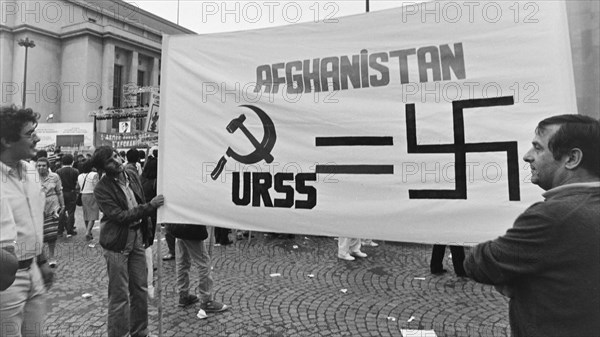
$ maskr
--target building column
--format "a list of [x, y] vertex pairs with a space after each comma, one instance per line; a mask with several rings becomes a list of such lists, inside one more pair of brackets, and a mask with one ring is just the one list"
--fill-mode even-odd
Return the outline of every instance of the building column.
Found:
[[[101, 104], [105, 110], [106, 109], [112, 106], [114, 87], [114, 76], [115, 54], [115, 46], [113, 42], [105, 40], [103, 46], [102, 69], [102, 88], [103, 92], [102, 95]], [[108, 121], [98, 121], [96, 126], [98, 132], [108, 132], [111, 121], [107, 120]]]
[[127, 89], [128, 88], [137, 86], [137, 81], [138, 63], [139, 55], [137, 51], [132, 51], [130, 60], [129, 67], [128, 81], [124, 83], [124, 107], [134, 106], [138, 104], [137, 101], [137, 96], [130, 95]]
[[153, 87], [159, 87], [159, 79], [160, 71], [159, 64], [160, 60], [157, 58], [153, 58], [153, 66], [149, 85]]

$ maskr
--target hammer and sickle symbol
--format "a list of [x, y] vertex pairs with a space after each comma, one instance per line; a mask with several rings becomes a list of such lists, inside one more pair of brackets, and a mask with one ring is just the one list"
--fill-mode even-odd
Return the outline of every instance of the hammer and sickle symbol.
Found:
[[[237, 118], [233, 119], [226, 127], [227, 131], [232, 134], [239, 129], [244, 133], [254, 147], [254, 151], [246, 155], [241, 155], [236, 152], [229, 146], [225, 154], [243, 164], [252, 164], [257, 163], [264, 159], [266, 163], [271, 163], [274, 159], [271, 153], [276, 141], [276, 133], [274, 124], [268, 115], [260, 108], [250, 105], [241, 105], [241, 107], [245, 107], [255, 112], [262, 122], [264, 131], [263, 139], [259, 142], [253, 134], [248, 130], [244, 124], [246, 118], [243, 113]], [[219, 177], [227, 161], [226, 156], [222, 156], [217, 165], [210, 175], [214, 181]]]

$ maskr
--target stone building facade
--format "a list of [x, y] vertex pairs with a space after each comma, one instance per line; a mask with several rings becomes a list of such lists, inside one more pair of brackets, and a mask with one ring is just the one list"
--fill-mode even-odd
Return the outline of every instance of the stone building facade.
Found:
[[[0, 5], [0, 82], [2, 86], [1, 105], [14, 104], [21, 106], [25, 89], [25, 105], [40, 113], [42, 121], [78, 123], [93, 121], [89, 112], [100, 109], [125, 107], [131, 104], [148, 104], [149, 94], [138, 95], [138, 102], [131, 102], [124, 93], [124, 89], [129, 85], [158, 87], [159, 83], [162, 35], [195, 34], [196, 33], [120, 0], [102, 0], [98, 1], [66, 0], [39, 1], [25, 0], [1, 0]], [[29, 48], [27, 56], [26, 88], [23, 89], [26, 48], [18, 43], [25, 38], [34, 41], [35, 47]], [[99, 124], [99, 131], [115, 132], [119, 125], [108, 120]]]

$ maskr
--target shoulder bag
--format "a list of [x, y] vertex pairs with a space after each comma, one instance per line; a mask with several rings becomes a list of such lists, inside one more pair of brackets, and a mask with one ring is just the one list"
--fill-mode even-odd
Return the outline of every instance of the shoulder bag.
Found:
[[86, 181], [89, 174], [89, 173], [85, 176], [83, 185], [77, 196], [76, 203], [77, 206], [82, 206], [82, 192], [85, 186]]

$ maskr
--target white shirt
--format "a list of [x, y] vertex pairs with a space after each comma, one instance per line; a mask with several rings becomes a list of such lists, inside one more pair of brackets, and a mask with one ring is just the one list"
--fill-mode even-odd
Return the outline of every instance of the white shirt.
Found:
[[[99, 176], [97, 172], [93, 172], [85, 173], [81, 173], [78, 177], [78, 184], [80, 189], [83, 188], [80, 192], [83, 194], [93, 194], [94, 189], [96, 186], [99, 180]], [[84, 183], [84, 178], [85, 180], [85, 186]]]
[[15, 254], [19, 260], [25, 260], [41, 254], [43, 243], [43, 215], [45, 200], [45, 195], [41, 183], [41, 179], [34, 165], [21, 160], [14, 170], [0, 161], [1, 178], [0, 183], [0, 202], [1, 206], [0, 223], [0, 245], [5, 246], [15, 245]]

